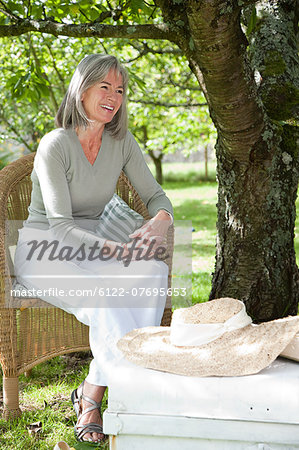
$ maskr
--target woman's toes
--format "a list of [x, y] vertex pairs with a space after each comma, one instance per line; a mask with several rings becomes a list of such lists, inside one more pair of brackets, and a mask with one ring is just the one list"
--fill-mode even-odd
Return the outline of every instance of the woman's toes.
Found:
[[93, 433], [92, 435], [92, 439], [94, 442], [98, 442], [99, 438], [97, 433]]
[[86, 433], [83, 438], [83, 440], [89, 442], [91, 439], [92, 441], [92, 436], [88, 433]]

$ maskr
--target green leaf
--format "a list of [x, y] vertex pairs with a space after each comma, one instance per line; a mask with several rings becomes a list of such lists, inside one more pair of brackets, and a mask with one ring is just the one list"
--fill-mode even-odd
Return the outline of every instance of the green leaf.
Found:
[[43, 17], [43, 10], [41, 5], [36, 5], [38, 4], [34, 3], [33, 2], [31, 12], [31, 16], [35, 18], [33, 19], [39, 19]]
[[132, 11], [137, 12], [138, 12], [139, 8], [141, 11], [144, 7], [145, 6], [143, 0], [131, 0], [130, 4], [131, 8]]
[[128, 70], [128, 71], [130, 75], [130, 85], [131, 89], [135, 89], [131, 87], [135, 84], [143, 91], [144, 91], [146, 84], [146, 82], [133, 71]]
[[92, 21], [97, 19], [98, 18], [100, 13], [99, 12], [97, 8], [93, 7], [89, 10], [89, 14], [88, 15], [89, 17]]
[[9, 9], [14, 13], [17, 15], [24, 16], [25, 12], [24, 7], [21, 3], [13, 1], [8, 1], [7, 4], [8, 9]]
[[96, 4], [95, 6], [94, 4], [94, 8], [98, 9], [99, 11], [104, 12], [108, 11], [108, 7], [107, 9], [104, 5], [100, 4]]
[[247, 29], [247, 35], [249, 35], [254, 29], [256, 25], [257, 17], [257, 13], [255, 5], [253, 5], [252, 8], [252, 10], [249, 22]]
[[43, 84], [36, 84], [36, 88], [38, 92], [40, 95], [40, 97], [49, 97], [49, 90], [47, 86]]

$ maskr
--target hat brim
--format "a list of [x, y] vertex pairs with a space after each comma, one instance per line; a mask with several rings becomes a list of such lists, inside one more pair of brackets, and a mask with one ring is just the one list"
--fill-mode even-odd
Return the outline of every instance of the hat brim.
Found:
[[279, 354], [283, 351], [299, 330], [299, 315], [263, 323], [258, 325], [248, 325], [244, 328], [223, 334], [220, 338], [200, 347], [180, 347], [172, 345], [170, 341], [170, 327], [149, 327], [133, 330], [120, 339], [117, 345], [129, 361], [144, 367], [176, 374], [191, 376], [240, 376], [258, 373], [276, 359]]

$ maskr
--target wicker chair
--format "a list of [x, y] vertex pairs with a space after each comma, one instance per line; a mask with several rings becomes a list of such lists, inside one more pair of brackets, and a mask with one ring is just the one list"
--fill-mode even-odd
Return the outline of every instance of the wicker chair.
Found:
[[[32, 307], [32, 302], [38, 305], [41, 300], [35, 299], [29, 301], [25, 299], [11, 297], [12, 277], [12, 261], [9, 248], [17, 243], [18, 230], [22, 225], [22, 221], [27, 218], [31, 194], [31, 175], [35, 153], [23, 157], [9, 165], [0, 171], [0, 361], [3, 372], [3, 386], [4, 418], [20, 416], [18, 378], [21, 373], [28, 371], [34, 366], [55, 356], [77, 351], [84, 351], [89, 349], [88, 327], [78, 322], [74, 316], [43, 302], [45, 307]], [[149, 215], [145, 206], [126, 176], [122, 173], [119, 178], [116, 191], [127, 203], [130, 207], [138, 212], [148, 219]], [[173, 227], [170, 227], [167, 238], [169, 259], [166, 261], [169, 267], [169, 288], [171, 285], [171, 278], [173, 243]], [[169, 325], [171, 318], [171, 297], [168, 296], [161, 325]], [[20, 221], [18, 226], [5, 227], [7, 218], [14, 224]], [[14, 307], [7, 307], [8, 303]]]

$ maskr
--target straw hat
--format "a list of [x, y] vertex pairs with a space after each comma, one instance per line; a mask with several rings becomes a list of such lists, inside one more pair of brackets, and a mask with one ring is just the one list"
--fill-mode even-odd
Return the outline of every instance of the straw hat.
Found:
[[197, 304], [191, 307], [175, 310], [172, 318], [171, 327], [147, 327], [131, 331], [118, 341], [118, 347], [124, 354], [128, 360], [144, 367], [172, 373], [190, 376], [239, 376], [257, 373], [269, 365], [285, 348], [299, 330], [299, 316], [293, 316], [255, 325], [247, 314], [244, 303], [238, 300], [230, 298], [221, 298], [204, 303]]

